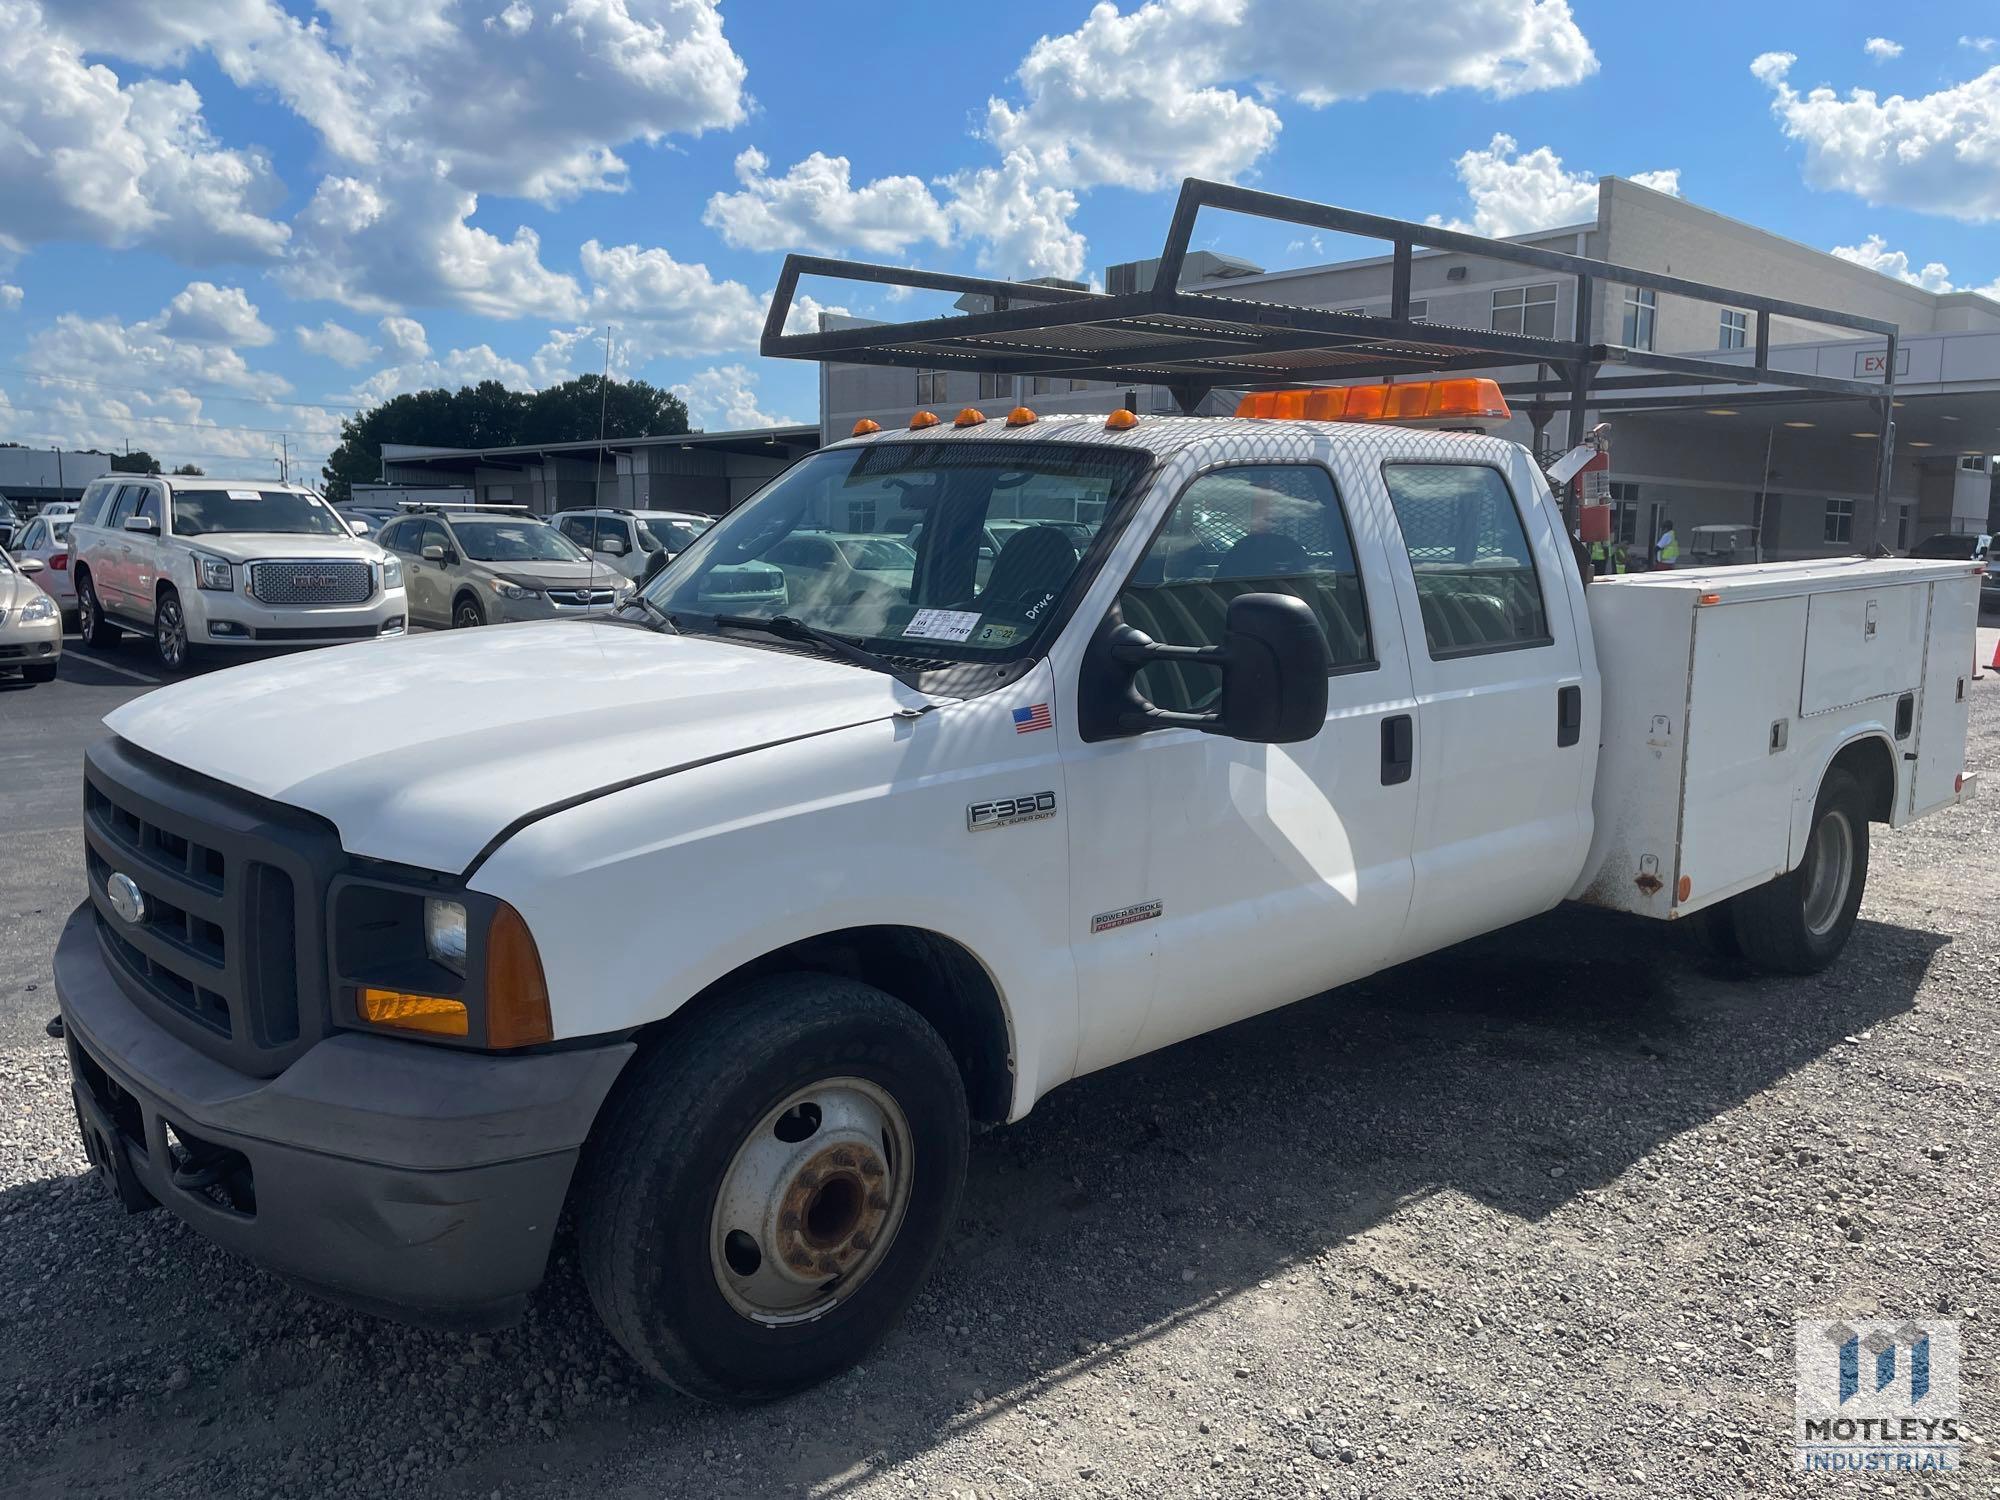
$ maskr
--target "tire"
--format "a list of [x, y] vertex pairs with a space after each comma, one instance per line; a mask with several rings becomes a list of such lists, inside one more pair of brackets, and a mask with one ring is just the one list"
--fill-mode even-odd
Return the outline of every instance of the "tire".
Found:
[[1722, 965], [1740, 967], [1746, 960], [1735, 926], [1735, 903], [1733, 899], [1721, 902], [1694, 913], [1682, 925], [1689, 939], [1702, 955]]
[[460, 594], [454, 602], [452, 617], [452, 628], [475, 628], [487, 623], [485, 613], [478, 600], [470, 594]]
[[1849, 772], [1836, 768], [1827, 773], [1815, 805], [1805, 856], [1796, 869], [1733, 900], [1734, 930], [1745, 960], [1756, 969], [1807, 976], [1825, 969], [1841, 953], [1852, 931], [1865, 888], [1869, 848], [1868, 799], [1860, 782]]
[[115, 645], [121, 637], [121, 632], [106, 620], [92, 580], [87, 572], [77, 579], [78, 599], [78, 626], [81, 637], [90, 647], [102, 649]]
[[182, 675], [189, 670], [193, 662], [194, 650], [188, 638], [184, 610], [177, 592], [172, 587], [160, 590], [156, 603], [153, 635], [156, 661], [164, 673], [170, 676]]
[[[822, 975], [790, 973], [753, 982], [631, 1065], [591, 1136], [574, 1193], [582, 1271], [592, 1302], [611, 1333], [650, 1375], [698, 1398], [738, 1402], [774, 1399], [823, 1380], [855, 1364], [900, 1317], [925, 1281], [955, 1217], [966, 1170], [968, 1111], [959, 1071], [938, 1033], [908, 1008], [873, 986]], [[785, 1264], [809, 1270], [811, 1281], [795, 1280]]]
[[31, 684], [54, 682], [58, 674], [58, 666], [54, 664], [25, 666], [22, 670], [25, 681]]

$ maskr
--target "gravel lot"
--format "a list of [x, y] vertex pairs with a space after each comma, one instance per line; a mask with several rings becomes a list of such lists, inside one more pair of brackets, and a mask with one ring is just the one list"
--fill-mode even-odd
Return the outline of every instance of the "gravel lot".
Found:
[[[0, 1494], [11, 1496], [853, 1496], [1366, 1496], [1870, 1493], [1882, 1480], [1807, 1480], [1790, 1472], [1793, 1318], [1946, 1314], [1964, 1318], [1967, 1457], [1959, 1475], [1889, 1484], [1894, 1493], [2000, 1494], [2000, 1357], [2000, 792], [1877, 842], [1864, 920], [1844, 961], [1818, 980], [1745, 982], [1703, 965], [1669, 931], [1567, 911], [1059, 1090], [1025, 1124], [977, 1139], [963, 1218], [943, 1265], [909, 1319], [859, 1372], [803, 1397], [754, 1411], [707, 1409], [644, 1385], [592, 1318], [566, 1243], [525, 1325], [489, 1338], [421, 1333], [335, 1311], [220, 1253], [163, 1213], [127, 1218], [83, 1172], [60, 1049], [38, 1026], [54, 1008], [47, 962], [81, 859], [70, 790], [29, 803], [19, 788], [72, 778], [83, 729], [51, 733], [35, 717], [71, 708], [69, 681], [34, 696], [0, 688], [0, 827], [12, 867], [0, 876]], [[1974, 685], [1972, 764], [2000, 768], [2000, 677]], [[135, 688], [103, 675], [94, 713]]]

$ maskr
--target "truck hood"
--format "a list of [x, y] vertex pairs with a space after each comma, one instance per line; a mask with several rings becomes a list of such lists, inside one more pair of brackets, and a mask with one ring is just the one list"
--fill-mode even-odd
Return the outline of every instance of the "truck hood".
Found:
[[873, 721], [935, 701], [887, 675], [827, 660], [717, 640], [668, 636], [628, 625], [583, 620], [489, 627], [349, 646], [233, 668], [157, 691], [115, 710], [105, 721], [111, 730], [146, 751], [218, 781], [327, 818], [352, 854], [445, 871], [463, 871], [500, 833], [537, 812], [627, 783], [801, 737]]
[[350, 535], [337, 536], [302, 533], [211, 532], [192, 535], [176, 533], [176, 539], [185, 545], [239, 563], [270, 559], [328, 559], [359, 560], [380, 563], [387, 554], [373, 542]]

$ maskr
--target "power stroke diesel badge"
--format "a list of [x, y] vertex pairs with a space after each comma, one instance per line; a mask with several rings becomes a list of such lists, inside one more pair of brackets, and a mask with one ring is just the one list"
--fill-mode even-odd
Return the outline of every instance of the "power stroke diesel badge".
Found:
[[1037, 793], [977, 802], [968, 806], [966, 819], [968, 831], [979, 831], [1052, 818], [1058, 809], [1055, 793], [1050, 790]]

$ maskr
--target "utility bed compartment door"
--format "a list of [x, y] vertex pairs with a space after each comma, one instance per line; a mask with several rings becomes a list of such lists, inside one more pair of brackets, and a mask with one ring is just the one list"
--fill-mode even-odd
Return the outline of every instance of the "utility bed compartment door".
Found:
[[1957, 798], [1959, 776], [1964, 770], [1968, 724], [1967, 679], [1973, 664], [1965, 659], [1962, 642], [1975, 639], [1980, 596], [1977, 577], [1936, 582], [1928, 587], [1929, 623], [1914, 747], [1915, 761], [1907, 806], [1908, 816], [1919, 816]]
[[1809, 595], [1805, 650], [1805, 668], [1799, 710], [1804, 716], [1914, 689], [1916, 665], [1923, 660], [1928, 584], [1904, 584], [1877, 588], [1835, 590]]

